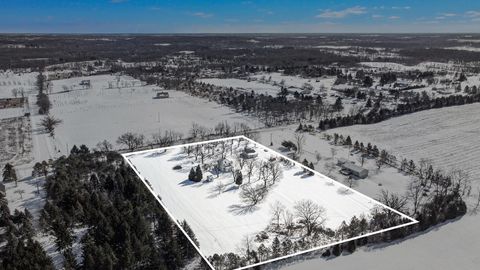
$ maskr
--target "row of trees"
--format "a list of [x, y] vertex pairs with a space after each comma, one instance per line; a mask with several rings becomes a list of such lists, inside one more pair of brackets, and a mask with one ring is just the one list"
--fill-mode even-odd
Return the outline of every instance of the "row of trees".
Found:
[[318, 129], [325, 130], [340, 127], [349, 126], [357, 124], [370, 124], [379, 122], [394, 117], [409, 114], [411, 113], [434, 108], [438, 108], [461, 105], [480, 102], [480, 94], [474, 95], [453, 95], [446, 97], [441, 97], [432, 99], [428, 98], [421, 99], [418, 94], [415, 98], [398, 105], [396, 109], [381, 108], [376, 106], [367, 113], [359, 113], [354, 115], [340, 116], [319, 121]]

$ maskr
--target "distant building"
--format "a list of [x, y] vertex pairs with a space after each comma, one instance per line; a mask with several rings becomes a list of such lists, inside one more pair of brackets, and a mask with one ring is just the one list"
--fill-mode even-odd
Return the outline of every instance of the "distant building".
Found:
[[89, 80], [83, 80], [78, 84], [84, 86], [87, 88], [90, 88], [91, 86], [91, 81]]
[[369, 172], [368, 170], [364, 168], [354, 164], [353, 162], [341, 158], [337, 160], [337, 165], [341, 167], [343, 172], [345, 172], [348, 174], [350, 174], [359, 178], [365, 178], [367, 177]]
[[240, 157], [244, 159], [249, 159], [256, 158], [258, 155], [254, 149], [247, 147], [246, 146], [244, 150], [240, 155]]
[[167, 92], [157, 92], [156, 95], [156, 97], [154, 98], [161, 99], [169, 98], [169, 93]]

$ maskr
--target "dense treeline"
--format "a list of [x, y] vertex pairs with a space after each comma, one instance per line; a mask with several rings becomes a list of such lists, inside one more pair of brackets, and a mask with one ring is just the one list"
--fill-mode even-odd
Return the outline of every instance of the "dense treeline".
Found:
[[[60, 158], [49, 165], [50, 172], [47, 178], [45, 187], [47, 195], [47, 201], [41, 214], [40, 223], [43, 229], [55, 236], [57, 250], [63, 254], [65, 269], [179, 269], [197, 255], [196, 250], [147, 190], [132, 170], [124, 164], [123, 158], [118, 153], [92, 152], [85, 146], [73, 148], [69, 156]], [[72, 244], [79, 241], [82, 245], [82, 254], [73, 254]], [[194, 239], [196, 238], [186, 222], [182, 222], [183, 229]], [[86, 229], [84, 236], [80, 239], [76, 239], [78, 232]]]
[[472, 95], [453, 95], [446, 97], [441, 97], [432, 99], [425, 95], [422, 98], [419, 94], [412, 100], [410, 100], [403, 104], [399, 104], [396, 109], [381, 108], [376, 106], [366, 114], [361, 113], [354, 115], [343, 116], [322, 120], [319, 123], [319, 129], [324, 130], [333, 128], [353, 125], [358, 124], [368, 124], [377, 123], [388, 119], [397, 116], [405, 115], [411, 113], [430, 109], [454, 106], [480, 102], [480, 93]]
[[15, 210], [13, 216], [10, 213], [7, 200], [0, 191], [0, 243], [3, 243], [0, 246], [0, 269], [11, 270], [25, 269], [44, 270], [54, 269], [52, 262], [45, 252], [43, 248], [38, 241], [34, 240], [34, 237], [36, 233], [32, 225], [32, 216], [28, 210], [22, 211]]

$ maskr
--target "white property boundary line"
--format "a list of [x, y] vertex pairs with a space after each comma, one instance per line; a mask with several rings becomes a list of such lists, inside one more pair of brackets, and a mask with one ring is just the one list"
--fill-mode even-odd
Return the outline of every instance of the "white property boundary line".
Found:
[[258, 266], [304, 254], [340, 244], [389, 231], [419, 223], [420, 222], [386, 205], [347, 186], [316, 171], [309, 168], [298, 162], [263, 145], [242, 135], [231, 137], [211, 140], [184, 144], [166, 147], [144, 150], [122, 154], [121, 154], [130, 166], [148, 189], [187, 238], [211, 269], [215, 270], [215, 269], [208, 259], [185, 231], [179, 222], [163, 203], [154, 191], [152, 187], [146, 183], [145, 178], [138, 172], [136, 168], [128, 158], [129, 156], [150, 152], [197, 145], [230, 140], [243, 139], [248, 141], [265, 150], [270, 151], [283, 158], [309, 171], [322, 177], [335, 182], [347, 189], [363, 197], [373, 201], [375, 203], [411, 221], [410, 222], [374, 232], [364, 234], [354, 237], [309, 249], [257, 263], [235, 269], [236, 270], [246, 269]]

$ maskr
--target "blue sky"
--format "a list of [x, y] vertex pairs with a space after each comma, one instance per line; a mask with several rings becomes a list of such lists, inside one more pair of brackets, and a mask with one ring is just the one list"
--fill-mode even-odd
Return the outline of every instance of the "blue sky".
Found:
[[257, 0], [243, 1], [185, 0], [179, 1], [157, 0], [94, 0], [74, 1], [52, 0], [0, 0], [0, 32], [53, 33], [222, 33], [267, 32], [271, 33], [284, 32], [322, 33], [341, 32], [374, 32], [378, 33], [399, 32], [480, 32], [480, 0], [439, 0], [367, 1], [293, 0]]

